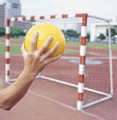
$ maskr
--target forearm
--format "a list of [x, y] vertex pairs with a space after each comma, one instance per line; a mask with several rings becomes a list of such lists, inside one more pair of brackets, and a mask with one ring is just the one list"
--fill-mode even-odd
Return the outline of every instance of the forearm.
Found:
[[25, 71], [23, 71], [16, 81], [17, 82], [15, 82], [6, 88], [0, 91], [0, 107], [7, 110], [11, 109], [25, 94], [30, 86], [34, 78], [28, 74], [27, 75]]
[[38, 33], [36, 33], [31, 43], [30, 50], [28, 53], [25, 49], [24, 43], [21, 48], [21, 49], [24, 60], [24, 69], [16, 81], [8, 87], [0, 91], [0, 108], [2, 108], [8, 110], [12, 108], [25, 94], [30, 86], [36, 75], [43, 70], [45, 66], [54, 61], [60, 58], [60, 56], [55, 57], [51, 57], [51, 55], [55, 52], [59, 45], [59, 43], [56, 43], [48, 52], [47, 49], [48, 47], [52, 41], [53, 38], [51, 37], [49, 37], [45, 43], [42, 46], [38, 51], [37, 48], [37, 43]]

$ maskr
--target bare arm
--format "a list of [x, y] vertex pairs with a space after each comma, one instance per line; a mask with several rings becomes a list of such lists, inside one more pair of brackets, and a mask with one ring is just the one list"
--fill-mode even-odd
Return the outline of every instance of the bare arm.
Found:
[[15, 82], [6, 88], [0, 91], [0, 108], [7, 110], [9, 110], [23, 97], [29, 88], [34, 79], [35, 79], [36, 75], [43, 70], [45, 66], [54, 61], [58, 59], [60, 56], [59, 57], [51, 58], [50, 56], [57, 48], [59, 44], [60, 43], [56, 43], [56, 44], [50, 51], [46, 52], [45, 52], [48, 46], [51, 42], [52, 41], [52, 37], [48, 38], [48, 39], [44, 44], [40, 50], [37, 50], [36, 46], [36, 42], [38, 34], [36, 33], [34, 36], [34, 37], [31, 44], [31, 48], [29, 52], [26, 51], [24, 47], [24, 45], [23, 44], [21, 49], [24, 60], [24, 68], [23, 70]]

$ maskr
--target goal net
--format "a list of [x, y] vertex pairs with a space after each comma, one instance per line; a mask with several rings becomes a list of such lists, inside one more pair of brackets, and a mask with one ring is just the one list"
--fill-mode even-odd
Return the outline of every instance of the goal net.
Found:
[[[56, 62], [49, 65], [37, 76], [37, 79], [46, 80], [56, 84], [55, 89], [57, 85], [62, 86], [67, 86], [65, 89], [68, 89], [69, 93], [67, 92], [72, 102], [73, 98], [75, 103], [71, 103], [71, 106], [76, 104], [76, 109], [80, 110], [108, 99], [112, 98], [113, 93], [112, 63], [111, 45], [110, 30], [110, 25], [108, 20], [92, 16], [85, 14], [76, 14], [71, 16], [67, 15], [57, 16], [53, 15], [48, 17], [42, 16], [37, 18], [33, 16], [29, 19], [25, 17], [21, 18], [15, 18], [7, 19], [6, 28], [6, 59], [5, 78], [6, 82], [14, 82], [22, 70], [24, 65], [20, 50], [21, 45], [24, 39], [22, 35], [16, 35], [10, 38], [10, 32], [13, 28], [13, 27], [17, 28], [21, 28], [26, 31], [33, 25], [42, 22], [50, 22], [55, 24], [62, 29], [65, 35], [67, 44], [63, 55], [60, 60], [56, 61]], [[72, 94], [69, 90], [72, 88], [74, 92]], [[65, 87], [62, 87], [63, 91]]]

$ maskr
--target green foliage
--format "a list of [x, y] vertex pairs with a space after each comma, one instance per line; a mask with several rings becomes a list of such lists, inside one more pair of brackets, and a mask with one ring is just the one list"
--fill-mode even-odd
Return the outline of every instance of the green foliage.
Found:
[[1, 27], [3, 28], [0, 28], [0, 36], [4, 36], [5, 34], [5, 28]]
[[67, 29], [69, 30], [64, 31], [65, 35], [69, 37], [79, 37], [81, 35], [77, 33], [77, 31], [71, 29]]
[[[11, 37], [16, 37], [23, 36], [27, 33], [21, 28], [11, 27], [10, 30], [11, 31], [10, 34]], [[0, 36], [5, 36], [5, 28], [0, 28]]]
[[87, 40], [90, 41], [90, 33], [87, 33]]
[[15, 37], [24, 36], [25, 34], [25, 33], [22, 28], [19, 28], [11, 27], [11, 34], [10, 32], [11, 37]]
[[100, 34], [98, 37], [98, 39], [102, 40], [106, 39], [106, 36], [104, 34]]
[[[110, 29], [111, 33], [111, 37], [112, 37], [116, 35], [117, 35], [117, 31], [116, 28], [112, 28]], [[106, 35], [108, 36], [108, 28], [106, 31]]]

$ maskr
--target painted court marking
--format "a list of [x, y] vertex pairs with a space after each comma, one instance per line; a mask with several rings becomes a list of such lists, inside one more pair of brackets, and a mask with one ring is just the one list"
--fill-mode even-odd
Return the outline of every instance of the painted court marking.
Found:
[[[86, 64], [93, 65], [98, 65], [103, 64], [103, 62], [98, 60], [86, 60]], [[80, 60], [72, 59], [68, 61], [72, 63], [79, 64], [80, 62]]]
[[[101, 57], [103, 56], [99, 57], [87, 57], [87, 60], [95, 60], [96, 59], [107, 60], [110, 58], [108, 57], [103, 57], [105, 56]], [[61, 59], [70, 60], [74, 59], [72, 60], [76, 59], [74, 60], [79, 60], [79, 55], [78, 57], [66, 56], [62, 56]], [[112, 59], [117, 59], [117, 56], [113, 56]]]
[[30, 90], [28, 92], [32, 94], [42, 98], [48, 101], [50, 101], [57, 104], [70, 109], [75, 110], [77, 109], [75, 108], [70, 106], [55, 100], [46, 96], [44, 96], [40, 94]]
[[[48, 97], [46, 96], [44, 96], [38, 93], [31, 90], [28, 90], [28, 94], [29, 93], [36, 96], [51, 102], [56, 104], [67, 108], [72, 110], [76, 111], [76, 108], [63, 103], [56, 100]], [[107, 120], [100, 117], [84, 111], [81, 111], [82, 113], [91, 117], [93, 117], [99, 120]]]

